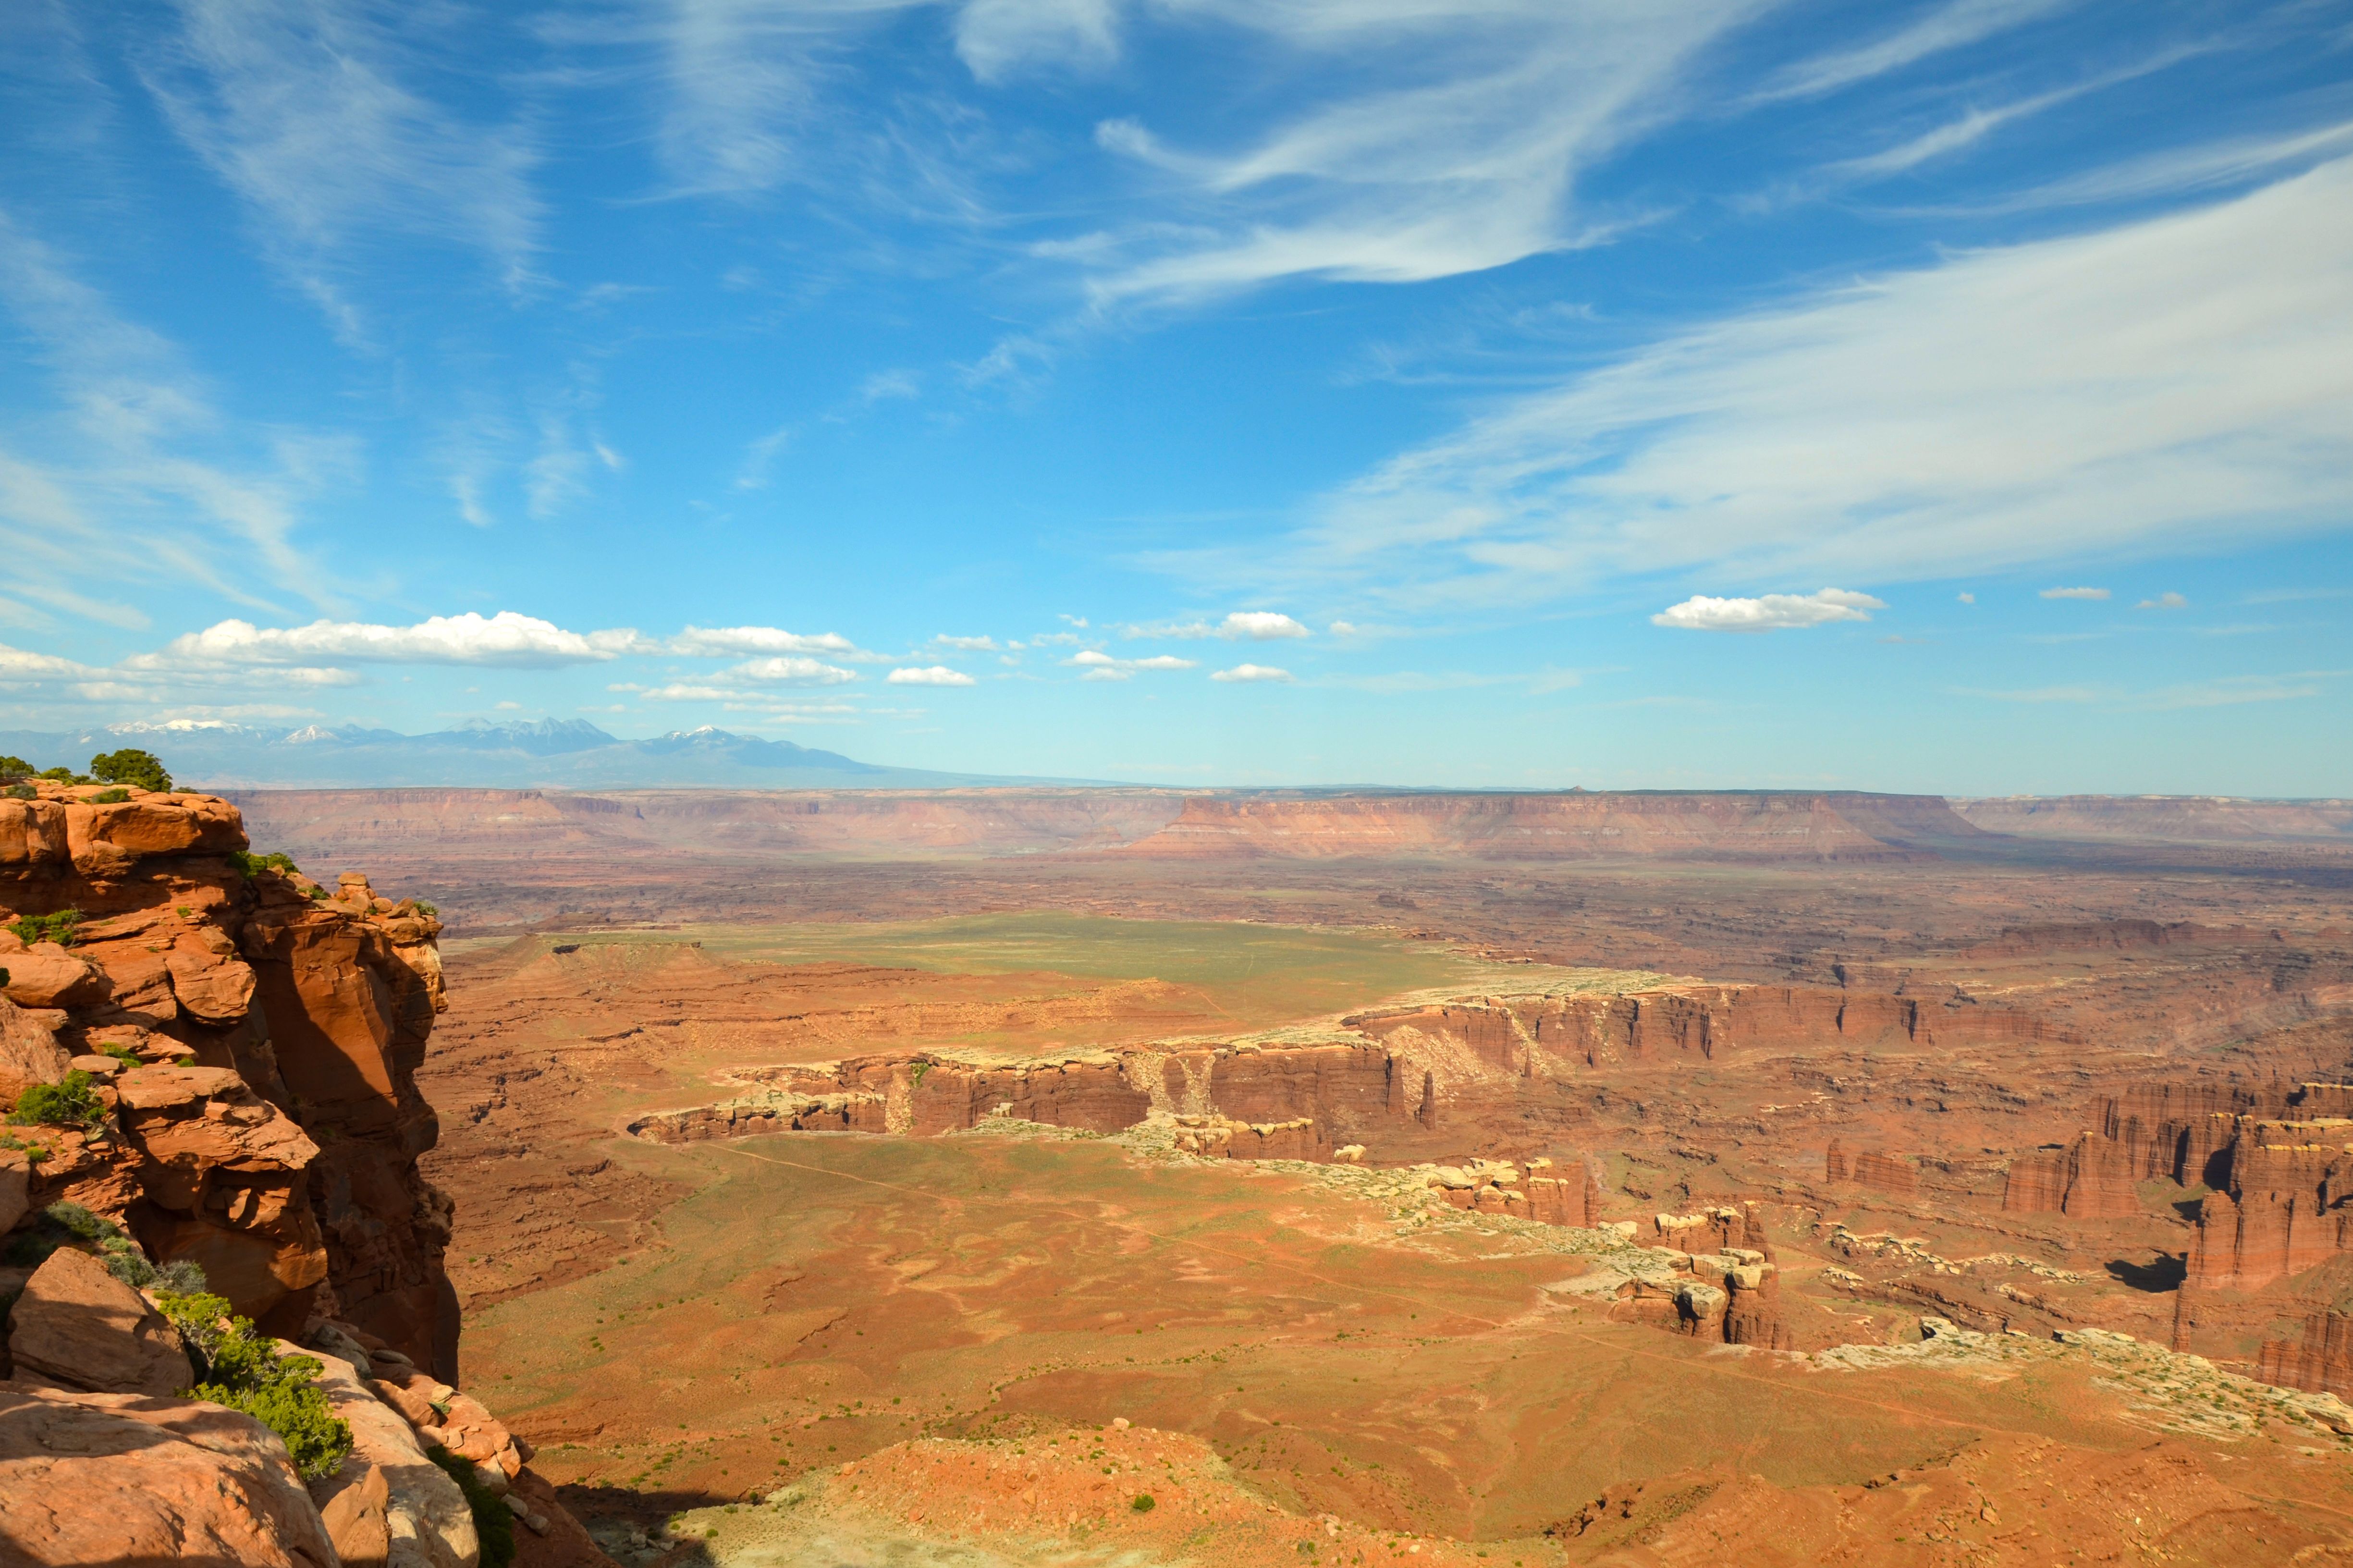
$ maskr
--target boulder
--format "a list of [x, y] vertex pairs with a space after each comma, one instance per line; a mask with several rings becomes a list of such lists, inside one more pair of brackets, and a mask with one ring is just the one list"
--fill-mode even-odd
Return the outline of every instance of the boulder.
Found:
[[9, 973], [4, 995], [20, 1006], [47, 1008], [76, 1006], [100, 1000], [110, 992], [106, 973], [54, 942], [42, 942], [0, 958], [0, 966]]
[[35, 1271], [11, 1312], [10, 1353], [18, 1374], [34, 1373], [47, 1381], [87, 1391], [169, 1397], [194, 1383], [193, 1371], [176, 1331], [135, 1290], [116, 1279], [92, 1256], [66, 1247], [55, 1253]]
[[[314, 1355], [323, 1368], [315, 1379], [338, 1416], [351, 1426], [353, 1450], [337, 1474], [313, 1485], [312, 1495], [331, 1514], [346, 1495], [367, 1485], [371, 1473], [381, 1477], [385, 1489], [383, 1509], [388, 1568], [476, 1568], [480, 1558], [479, 1539], [466, 1497], [457, 1482], [427, 1458], [421, 1441], [401, 1412], [380, 1400], [344, 1361]], [[281, 1341], [282, 1354], [313, 1354]], [[346, 1511], [364, 1510], [364, 1501], [342, 1504]]]
[[[60, 1081], [69, 1068], [69, 1055], [47, 1024], [6, 995], [0, 995], [0, 1106], [12, 1107], [26, 1087]], [[14, 984], [14, 963], [22, 962], [20, 955], [0, 955], [0, 967], [8, 969]]]
[[30, 1162], [22, 1151], [0, 1150], [0, 1236], [5, 1236], [27, 1212], [31, 1175]]
[[180, 1006], [201, 1022], [217, 1026], [242, 1021], [251, 1006], [257, 980], [251, 966], [233, 955], [220, 955], [200, 947], [176, 946], [164, 955], [164, 965], [174, 994]]
[[50, 801], [0, 800], [0, 869], [20, 875], [28, 870], [57, 866], [67, 858], [67, 841], [63, 806]]
[[121, 1394], [77, 1394], [0, 1381], [0, 1561], [57, 1568], [180, 1562], [246, 1568], [336, 1568], [337, 1554], [318, 1511], [301, 1484], [278, 1436], [247, 1415], [209, 1404]]
[[320, 1151], [300, 1126], [255, 1092], [237, 1073], [221, 1067], [155, 1066], [127, 1071], [117, 1080], [118, 1116], [127, 1145], [137, 1154], [139, 1182], [148, 1199], [169, 1218], [157, 1231], [159, 1258], [192, 1258], [206, 1268], [208, 1281], [242, 1313], [259, 1317], [292, 1293], [317, 1284], [327, 1272], [327, 1253], [301, 1179]]
[[361, 1480], [335, 1494], [321, 1510], [323, 1522], [343, 1568], [388, 1568], [390, 1532], [387, 1517], [388, 1486], [382, 1468], [368, 1464]]

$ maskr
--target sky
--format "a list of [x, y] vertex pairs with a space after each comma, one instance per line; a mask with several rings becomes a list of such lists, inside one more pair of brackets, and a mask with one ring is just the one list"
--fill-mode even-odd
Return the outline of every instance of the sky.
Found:
[[2353, 795], [2353, 13], [2337, 1], [2045, 0], [551, 0], [546, 4], [16, 0], [0, 9], [0, 729], [185, 723], [397, 728], [581, 718], [626, 737], [714, 725], [911, 768], [1167, 784], [1855, 788], [2009, 793]]

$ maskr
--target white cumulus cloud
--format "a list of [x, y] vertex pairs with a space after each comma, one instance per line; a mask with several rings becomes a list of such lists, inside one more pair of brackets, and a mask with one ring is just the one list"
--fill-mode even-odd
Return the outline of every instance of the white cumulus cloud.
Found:
[[855, 672], [804, 656], [781, 656], [747, 661], [723, 672], [724, 676], [761, 684], [828, 685], [846, 683], [859, 679]]
[[1757, 632], [1806, 627], [1832, 622], [1870, 620], [1869, 610], [1885, 608], [1883, 602], [1868, 595], [1826, 587], [1811, 595], [1772, 594], [1755, 597], [1719, 597], [1695, 595], [1651, 616], [1652, 623], [1663, 626], [1707, 631]]
[[968, 674], [944, 666], [899, 668], [892, 670], [887, 678], [889, 684], [917, 685], [942, 687], [968, 687], [976, 684], [975, 678]]
[[689, 626], [675, 637], [663, 640], [659, 650], [681, 655], [719, 657], [751, 654], [816, 654], [838, 657], [858, 657], [861, 652], [853, 642], [839, 634], [798, 634], [770, 626], [747, 626], [708, 628]]
[[638, 648], [642, 641], [634, 631], [575, 633], [512, 610], [486, 617], [471, 611], [456, 616], [435, 616], [411, 626], [322, 620], [293, 628], [265, 628], [235, 618], [172, 640], [163, 656], [143, 656], [139, 662], [153, 668], [168, 658], [227, 664], [292, 664], [317, 659], [344, 658], [375, 662], [546, 667], [608, 659]]
[[1086, 649], [1063, 661], [1068, 666], [1080, 668], [1085, 672], [1081, 679], [1094, 680], [1126, 680], [1138, 671], [1166, 671], [1196, 668], [1197, 662], [1166, 654], [1140, 659], [1122, 659], [1095, 649]]
[[1290, 672], [1282, 668], [1249, 663], [1244, 663], [1229, 668], [1214, 671], [1209, 678], [1213, 681], [1232, 683], [1248, 682], [1290, 682], [1294, 679]]
[[1304, 637], [1311, 636], [1309, 628], [1287, 615], [1271, 612], [1238, 611], [1227, 615], [1219, 629], [1220, 635], [1231, 638], [1263, 640]]
[[1261, 611], [1234, 611], [1217, 622], [1202, 620], [1176, 623], [1156, 623], [1124, 626], [1124, 635], [1133, 637], [1164, 637], [1182, 639], [1268, 640], [1311, 637], [1311, 629], [1287, 614]]

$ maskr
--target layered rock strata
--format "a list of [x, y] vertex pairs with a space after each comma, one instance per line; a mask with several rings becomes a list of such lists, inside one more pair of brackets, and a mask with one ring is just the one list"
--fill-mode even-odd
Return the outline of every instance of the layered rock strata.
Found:
[[2004, 1186], [2003, 1209], [2013, 1213], [2062, 1213], [2074, 1218], [2130, 1218], [2145, 1213], [2137, 1184], [2161, 1176], [2190, 1188], [2207, 1184], [2186, 1261], [2186, 1286], [2199, 1289], [2253, 1290], [2304, 1273], [2353, 1248], [2353, 1084], [2191, 1082], [2139, 1086], [2095, 1103], [2095, 1123], [2063, 1147], [2046, 1149], [2013, 1162]]
[[416, 1170], [438, 1129], [413, 1079], [443, 996], [435, 919], [414, 903], [382, 899], [357, 875], [329, 889], [296, 873], [252, 867], [237, 811], [216, 796], [41, 784], [35, 799], [0, 799], [0, 965], [10, 976], [0, 1008], [0, 1093], [60, 1079], [75, 1064], [95, 1073], [111, 1124], [104, 1132], [45, 1131], [50, 1155], [29, 1173], [28, 1205], [70, 1200], [120, 1219], [156, 1259], [192, 1258], [237, 1310], [284, 1333], [328, 1312], [364, 1325], [432, 1364], [455, 1371], [457, 1307], [439, 1261], [448, 1236], [448, 1205]]
[[2268, 1340], [2261, 1345], [2258, 1360], [2258, 1375], [2265, 1382], [2311, 1392], [2353, 1396], [2353, 1317], [2333, 1310], [2311, 1314], [2306, 1321], [2299, 1340]]
[[376, 896], [364, 877], [347, 873], [333, 889], [250, 858], [236, 811], [211, 795], [40, 784], [0, 802], [0, 1093], [81, 1083], [95, 1112], [68, 1124], [17, 1127], [0, 1154], [0, 1233], [28, 1225], [55, 1204], [76, 1205], [121, 1227], [152, 1266], [192, 1262], [235, 1311], [328, 1354], [321, 1380], [355, 1444], [341, 1473], [304, 1489], [277, 1436], [247, 1415], [176, 1396], [196, 1372], [153, 1300], [121, 1282], [98, 1257], [66, 1245], [12, 1282], [0, 1391], [0, 1541], [44, 1563], [92, 1563], [177, 1558], [330, 1568], [339, 1562], [473, 1568], [481, 1552], [467, 1496], [427, 1455], [436, 1446], [474, 1465], [479, 1484], [554, 1547], [540, 1562], [606, 1562], [524, 1468], [531, 1448], [456, 1386], [458, 1307], [442, 1266], [451, 1206], [417, 1171], [438, 1128], [414, 1079], [444, 994], [432, 911]]
[[[1386, 1148], [1379, 1157], [1430, 1158], [1430, 1138], [1445, 1134], [1449, 1108], [1474, 1099], [1489, 1117], [1499, 1108], [1537, 1146], [1576, 1141], [1593, 1118], [1578, 1080], [1599, 1069], [1630, 1067], [1672, 1070], [1738, 1053], [1816, 1050], [1826, 1047], [1907, 1050], [1963, 1039], [1982, 1043], [2040, 1037], [2042, 1025], [2028, 1016], [1977, 1005], [1947, 1007], [1905, 997], [1808, 987], [1689, 985], [1619, 994], [1504, 996], [1369, 1012], [1339, 1021], [1350, 1037], [1314, 1044], [1192, 1043], [1117, 1047], [1060, 1059], [987, 1065], [925, 1052], [876, 1054], [828, 1064], [744, 1069], [731, 1076], [745, 1091], [720, 1103], [643, 1114], [628, 1125], [632, 1134], [665, 1143], [797, 1130], [925, 1135], [970, 1128], [995, 1115], [1106, 1133], [1124, 1130], [1156, 1113], [1259, 1127], [1311, 1121], [1313, 1154], [1357, 1142]], [[1916, 1189], [1917, 1169], [1905, 1158], [1883, 1151], [1862, 1153], [1833, 1174], [1901, 1194]]]
[[1630, 1278], [1616, 1289], [1619, 1316], [1703, 1340], [1773, 1350], [1795, 1349], [1797, 1338], [1784, 1316], [1778, 1268], [1762, 1219], [1753, 1203], [1684, 1215], [1661, 1214], [1653, 1219], [1654, 1244], [1664, 1251], [1669, 1271]]

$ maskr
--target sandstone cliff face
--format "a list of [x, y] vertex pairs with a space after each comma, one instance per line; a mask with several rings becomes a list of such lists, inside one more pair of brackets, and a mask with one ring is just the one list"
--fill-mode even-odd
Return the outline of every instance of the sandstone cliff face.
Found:
[[129, 791], [125, 801], [100, 805], [101, 790], [40, 784], [37, 799], [0, 799], [0, 925], [78, 910], [63, 945], [0, 928], [0, 966], [10, 973], [0, 1023], [0, 1093], [58, 1079], [76, 1061], [95, 1071], [120, 1134], [44, 1129], [49, 1156], [28, 1171], [27, 1206], [70, 1199], [121, 1222], [158, 1262], [191, 1258], [238, 1310], [290, 1335], [331, 1313], [364, 1325], [429, 1364], [454, 1372], [457, 1304], [441, 1268], [448, 1206], [415, 1169], [438, 1131], [413, 1081], [442, 994], [434, 920], [417, 907], [380, 899], [356, 876], [330, 890], [295, 874], [243, 870], [231, 856], [248, 847], [237, 812], [216, 796]]
[[336, 1568], [339, 1558], [319, 1513], [296, 1477], [279, 1438], [251, 1418], [214, 1405], [132, 1394], [84, 1394], [0, 1383], [0, 1561], [31, 1564], [157, 1564], [178, 1562], [263, 1568]]
[[1434, 1039], [1454, 1039], [1486, 1068], [1534, 1076], [1570, 1073], [1577, 1068], [1707, 1060], [1740, 1052], [1838, 1044], [1852, 1047], [1915, 1047], [2049, 1038], [2046, 1026], [2030, 1015], [1978, 1005], [1951, 1006], [1891, 994], [1820, 987], [1696, 984], [1623, 994], [1519, 998], [1359, 1015], [1345, 1022], [1384, 1042], [1406, 1029]]
[[416, 1568], [475, 1568], [482, 1552], [468, 1496], [427, 1457], [429, 1445], [475, 1464], [477, 1480], [531, 1535], [523, 1562], [610, 1566], [525, 1466], [531, 1447], [454, 1385], [459, 1318], [442, 1264], [451, 1207], [417, 1172], [438, 1129], [414, 1080], [444, 994], [431, 912], [381, 898], [355, 873], [328, 888], [247, 860], [237, 815], [219, 799], [179, 792], [100, 804], [96, 790], [42, 785], [36, 799], [0, 799], [0, 1090], [91, 1074], [100, 1124], [16, 1129], [21, 1147], [0, 1150], [0, 1234], [59, 1201], [81, 1205], [126, 1229], [154, 1265], [193, 1260], [235, 1310], [325, 1353], [318, 1382], [355, 1440], [342, 1471], [304, 1487], [277, 1436], [247, 1415], [179, 1396], [196, 1369], [156, 1304], [69, 1244], [14, 1281], [0, 1385], [0, 1557], [63, 1565], [179, 1560], [330, 1568], [339, 1562]]
[[2010, 1213], [2063, 1213], [2074, 1219], [2128, 1218], [2143, 1214], [2138, 1183], [2165, 1176], [2187, 1187], [2208, 1185], [2186, 1261], [2186, 1288], [2251, 1291], [2301, 1274], [2353, 1248], [2353, 1084], [2205, 1081], [2142, 1084], [2095, 1102], [2094, 1121], [2064, 1148], [2041, 1151], [2011, 1163], [2002, 1205]]
[[2229, 1149], [2230, 1187], [2205, 1198], [2188, 1262], [2188, 1282], [2201, 1289], [2253, 1289], [2303, 1272], [2353, 1248], [2353, 1121], [2335, 1117], [2307, 1121], [2240, 1116]]
[[2306, 1321], [2300, 1339], [2266, 1341], [2260, 1348], [2258, 1375], [2265, 1381], [2310, 1392], [2353, 1395], [2353, 1318], [2337, 1310], [2312, 1313]]

